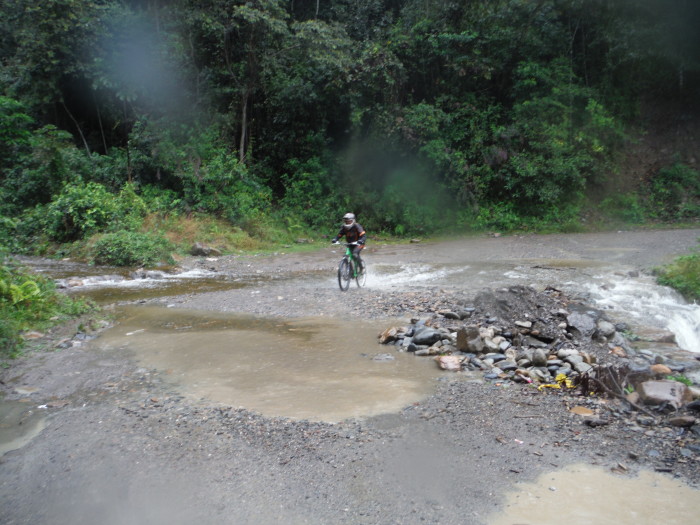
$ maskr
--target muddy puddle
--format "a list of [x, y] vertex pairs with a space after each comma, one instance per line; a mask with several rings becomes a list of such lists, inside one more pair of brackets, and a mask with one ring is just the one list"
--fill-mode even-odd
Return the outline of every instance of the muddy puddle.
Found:
[[45, 417], [41, 410], [34, 405], [25, 402], [0, 399], [0, 456], [8, 452], [21, 448], [28, 443], [42, 431], [45, 427]]
[[672, 525], [688, 525], [697, 523], [700, 515], [700, 492], [680, 482], [658, 473], [643, 471], [637, 476], [625, 474], [615, 474], [602, 468], [579, 464], [541, 475], [535, 482], [520, 484], [517, 489], [506, 496], [503, 512], [493, 516], [487, 523], [491, 525], [589, 525], [593, 523], [624, 525], [657, 524]]
[[188, 397], [249, 409], [267, 416], [334, 422], [349, 418], [359, 418], [398, 411], [432, 392], [437, 378], [443, 374], [432, 361], [386, 349], [377, 343], [377, 334], [388, 327], [387, 322], [347, 322], [327, 318], [275, 319], [148, 306], [134, 306], [120, 309], [120, 323], [101, 336], [95, 344], [129, 350], [142, 366], [159, 370], [167, 380]]

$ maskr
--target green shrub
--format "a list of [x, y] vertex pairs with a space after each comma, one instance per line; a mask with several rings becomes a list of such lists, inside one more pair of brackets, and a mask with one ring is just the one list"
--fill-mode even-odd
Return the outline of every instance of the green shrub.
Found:
[[127, 183], [116, 196], [100, 184], [91, 182], [85, 185], [79, 184], [66, 185], [61, 192], [46, 208], [45, 213], [41, 212], [37, 229], [41, 231], [42, 225], [46, 234], [50, 239], [61, 242], [73, 242], [99, 232], [119, 230], [136, 230], [141, 226], [142, 220], [148, 211], [144, 202], [135, 192], [133, 185]]
[[140, 195], [149, 211], [155, 213], [159, 213], [163, 215], [168, 215], [172, 213], [177, 213], [180, 209], [183, 201], [179, 194], [173, 190], [163, 189], [153, 185], [142, 186]]
[[182, 174], [183, 196], [183, 207], [187, 210], [208, 213], [227, 220], [233, 224], [240, 225], [245, 228], [246, 223], [255, 224], [270, 211], [272, 197], [270, 189], [249, 172], [246, 166], [238, 161], [235, 156], [221, 148], [209, 153], [210, 157], [203, 160], [201, 165], [196, 170], [191, 166]]
[[19, 212], [24, 209], [48, 203], [54, 195], [58, 193], [64, 185], [79, 182], [81, 177], [90, 175], [92, 166], [91, 160], [85, 153], [73, 146], [71, 134], [50, 124], [33, 132], [29, 138], [28, 145], [22, 150], [22, 154], [14, 156], [13, 163], [3, 167], [3, 175], [0, 179], [0, 207], [6, 214]]
[[676, 162], [674, 165], [660, 170], [651, 182], [650, 193], [650, 214], [662, 220], [681, 220], [694, 219], [700, 217], [700, 173], [686, 165]]
[[152, 266], [160, 262], [172, 263], [171, 252], [174, 248], [172, 244], [163, 237], [157, 234], [121, 231], [119, 232], [106, 234], [97, 241], [93, 249], [93, 260], [97, 264], [120, 266]]
[[328, 228], [329, 223], [336, 224], [338, 213], [338, 204], [335, 200], [335, 193], [332, 187], [332, 180], [320, 158], [314, 157], [304, 162], [294, 158], [287, 162], [287, 167], [291, 171], [283, 176], [285, 190], [284, 197], [280, 203], [285, 212], [287, 227], [290, 232], [295, 233], [295, 225], [299, 230], [303, 229], [301, 223], [317, 228]]
[[51, 239], [61, 242], [69, 242], [81, 239], [113, 224], [118, 216], [118, 206], [114, 195], [106, 190], [104, 186], [91, 182], [85, 185], [72, 184], [66, 185], [58, 196], [47, 207], [47, 218], [46, 233]]
[[142, 198], [136, 194], [135, 188], [132, 183], [126, 183], [117, 196], [117, 222], [112, 225], [112, 229], [118, 228], [124, 230], [135, 231], [139, 229], [142, 225], [144, 217], [148, 214], [148, 207]]
[[644, 222], [645, 218], [645, 212], [644, 207], [638, 195], [630, 193], [626, 194], [616, 194], [606, 198], [600, 203], [599, 207], [602, 212], [609, 217], [615, 219], [628, 223], [637, 224]]
[[0, 268], [0, 355], [4, 357], [14, 357], [24, 344], [20, 332], [34, 329], [40, 330], [67, 318], [77, 316], [90, 311], [93, 307], [83, 300], [70, 298], [57, 292], [53, 281], [43, 276], [31, 274], [13, 264], [0, 254], [1, 263]]
[[18, 223], [17, 219], [12, 218], [0, 215], [0, 246], [3, 246], [9, 249], [13, 252], [16, 252], [18, 247], [16, 240], [16, 230]]
[[490, 206], [485, 206], [480, 209], [474, 225], [476, 229], [495, 229], [505, 231], [520, 229], [523, 223], [522, 220], [514, 210], [514, 206], [510, 203], [495, 203]]
[[657, 270], [657, 280], [660, 284], [672, 287], [684, 296], [688, 300], [696, 301], [700, 300], [700, 255], [694, 254], [677, 258], [674, 262], [667, 266]]
[[29, 127], [32, 122], [32, 118], [25, 113], [26, 109], [21, 103], [8, 97], [0, 96], [0, 164], [7, 166], [11, 166], [24, 151], [28, 149], [31, 134]]

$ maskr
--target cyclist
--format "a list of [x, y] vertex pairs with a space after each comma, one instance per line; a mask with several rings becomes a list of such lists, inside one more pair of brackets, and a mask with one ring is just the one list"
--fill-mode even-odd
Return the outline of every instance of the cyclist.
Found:
[[346, 213], [343, 217], [343, 224], [337, 235], [333, 238], [332, 242], [337, 243], [339, 239], [344, 236], [347, 243], [357, 242], [358, 245], [352, 247], [354, 256], [362, 269], [362, 261], [360, 255], [361, 250], [364, 248], [366, 240], [366, 233], [363, 227], [358, 223], [356, 221], [355, 215], [352, 213]]

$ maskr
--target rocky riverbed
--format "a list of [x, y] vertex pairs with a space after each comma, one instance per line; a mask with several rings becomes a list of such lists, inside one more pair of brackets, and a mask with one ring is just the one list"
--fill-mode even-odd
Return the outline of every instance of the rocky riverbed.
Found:
[[[533, 480], [538, 474], [576, 463], [595, 465], [624, 478], [648, 469], [699, 486], [697, 411], [684, 389], [678, 403], [671, 399], [654, 404], [632, 395], [643, 383], [674, 376], [694, 377], [698, 362], [694, 355], [671, 347], [662, 333], [645, 334], [645, 341], [580, 298], [563, 292], [556, 277], [539, 286], [447, 287], [371, 287], [340, 293], [332, 280], [317, 279], [334, 271], [335, 259], [312, 254], [250, 257], [195, 257], [180, 262], [184, 268], [203, 268], [244, 280], [257, 279], [253, 285], [224, 291], [151, 298], [134, 302], [287, 318], [320, 315], [352, 320], [368, 318], [386, 320], [386, 331], [377, 334], [376, 355], [413, 354], [417, 360], [450, 357], [432, 395], [395, 413], [334, 424], [264, 417], [249, 410], [186, 398], [166, 379], [167, 371], [142, 368], [122, 349], [96, 346], [102, 326], [98, 320], [62, 327], [33, 341], [43, 347], [0, 372], [4, 402], [25, 406], [25, 422], [37, 413], [43, 418], [42, 431], [29, 442], [0, 458], [0, 496], [4, 523], [325, 523], [386, 524], [401, 523], [484, 524], [503, 505], [506, 493], [520, 482]], [[581, 237], [507, 239], [507, 256], [541, 257], [577, 245], [588, 250]], [[698, 232], [645, 237], [637, 245], [651, 261], [648, 246], [658, 246], [658, 254], [671, 255], [667, 246], [691, 246]], [[438, 256], [432, 248], [401, 247], [367, 252], [368, 261], [395, 260], [398, 252], [410, 252], [413, 260]], [[575, 504], [562, 500], [560, 509], [542, 509], [542, 516], [524, 518], [523, 523], [577, 522], [566, 511]], [[488, 255], [492, 240], [467, 241], [470, 251]], [[594, 246], [623, 245], [603, 234]]]

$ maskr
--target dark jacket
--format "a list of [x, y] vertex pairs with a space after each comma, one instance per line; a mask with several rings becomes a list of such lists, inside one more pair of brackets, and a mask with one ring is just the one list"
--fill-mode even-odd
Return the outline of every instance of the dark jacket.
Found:
[[334, 240], [335, 241], [344, 236], [345, 236], [347, 243], [357, 242], [360, 244], [364, 244], [366, 240], [366, 233], [363, 227], [359, 223], [354, 223], [350, 228], [346, 230], [343, 226], [336, 236]]

